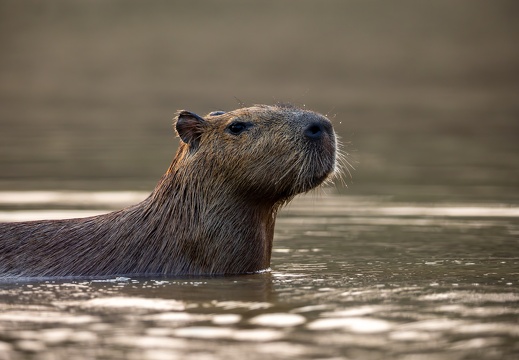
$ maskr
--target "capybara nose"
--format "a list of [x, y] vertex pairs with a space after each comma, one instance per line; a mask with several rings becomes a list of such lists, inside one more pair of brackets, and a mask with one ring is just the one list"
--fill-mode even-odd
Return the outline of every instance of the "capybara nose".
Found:
[[327, 133], [331, 133], [332, 132], [331, 125], [327, 122], [319, 120], [315, 121], [313, 121], [309, 124], [306, 127], [304, 131], [304, 135], [308, 138], [312, 140], [319, 140], [327, 131]]

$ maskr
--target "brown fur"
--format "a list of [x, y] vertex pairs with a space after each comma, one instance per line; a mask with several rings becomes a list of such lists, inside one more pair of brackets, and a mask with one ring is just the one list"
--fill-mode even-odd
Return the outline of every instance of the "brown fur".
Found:
[[279, 208], [299, 193], [306, 192], [322, 183], [334, 171], [336, 164], [336, 142], [331, 123], [323, 115], [289, 106], [273, 106], [259, 105], [223, 113], [212, 113], [203, 118], [186, 111], [180, 111], [176, 119], [176, 129], [182, 141], [172, 163], [150, 196], [139, 204], [107, 214], [93, 217], [53, 221], [40, 221], [0, 224], [0, 277], [99, 276], [107, 275], [152, 274], [230, 274], [255, 272], [269, 268], [276, 214]]

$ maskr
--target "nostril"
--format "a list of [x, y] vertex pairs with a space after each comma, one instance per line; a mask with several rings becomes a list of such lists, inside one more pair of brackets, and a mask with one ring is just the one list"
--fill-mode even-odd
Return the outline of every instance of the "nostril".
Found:
[[323, 128], [322, 124], [314, 123], [310, 125], [305, 129], [304, 134], [305, 136], [311, 139], [317, 139], [321, 138], [323, 132]]

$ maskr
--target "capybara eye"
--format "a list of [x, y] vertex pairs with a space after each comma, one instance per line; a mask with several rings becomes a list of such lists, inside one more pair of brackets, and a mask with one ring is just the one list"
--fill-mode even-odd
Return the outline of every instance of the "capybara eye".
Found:
[[236, 122], [231, 123], [228, 127], [228, 132], [232, 134], [233, 135], [238, 135], [240, 134], [252, 126], [252, 124], [250, 123], [248, 123], [236, 121]]
[[214, 111], [210, 113], [209, 112], [209, 116], [216, 116], [225, 114], [225, 111]]

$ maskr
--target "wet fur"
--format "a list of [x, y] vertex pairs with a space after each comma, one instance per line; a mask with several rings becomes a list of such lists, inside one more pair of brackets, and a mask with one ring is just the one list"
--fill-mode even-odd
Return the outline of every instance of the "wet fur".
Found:
[[[260, 105], [202, 118], [185, 111], [179, 113], [176, 119], [176, 127], [182, 140], [172, 163], [150, 196], [139, 204], [107, 214], [94, 217], [64, 220], [11, 223], [0, 223], [0, 277], [99, 276], [107, 275], [196, 274], [231, 274], [255, 272], [269, 268], [276, 214], [281, 206], [300, 193], [308, 191], [325, 181], [336, 168], [336, 141], [330, 122], [320, 114], [288, 106], [270, 106]], [[303, 129], [313, 122], [323, 124], [325, 132], [322, 139], [310, 140], [303, 135]], [[228, 125], [236, 120], [253, 124], [250, 129], [239, 135], [229, 134]]]

